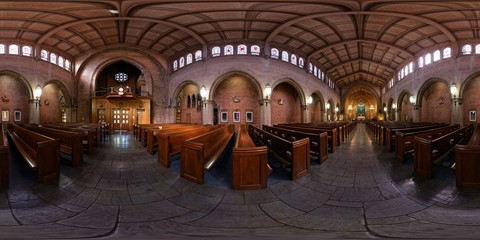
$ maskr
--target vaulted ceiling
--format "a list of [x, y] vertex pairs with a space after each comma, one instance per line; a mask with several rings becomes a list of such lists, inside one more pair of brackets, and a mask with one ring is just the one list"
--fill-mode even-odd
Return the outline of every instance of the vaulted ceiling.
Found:
[[306, 0], [298, 1], [276, 0], [239, 1], [155, 0], [116, 0], [94, 1], [81, 0], [59, 1], [17, 1], [0, 1], [0, 40], [26, 42], [39, 46], [62, 50], [74, 58], [81, 53], [108, 45], [125, 44], [157, 52], [170, 61], [181, 52], [200, 47], [204, 49], [216, 43], [239, 42], [255, 42], [265, 46], [282, 48], [295, 53], [323, 68], [338, 87], [346, 87], [352, 83], [367, 82], [381, 87], [394, 76], [395, 72], [427, 49], [437, 46], [451, 46], [455, 57], [459, 43], [480, 38], [480, 0], [447, 1], [335, 0]]

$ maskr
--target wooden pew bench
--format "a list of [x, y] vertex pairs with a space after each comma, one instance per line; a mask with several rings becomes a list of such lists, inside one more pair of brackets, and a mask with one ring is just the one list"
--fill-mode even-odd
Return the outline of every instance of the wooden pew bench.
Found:
[[51, 128], [41, 127], [30, 125], [20, 125], [23, 127], [43, 135], [56, 139], [60, 139], [60, 152], [70, 156], [71, 160], [71, 166], [79, 166], [83, 159], [83, 154], [82, 137], [81, 133], [77, 132], [69, 131], [58, 129]]
[[49, 128], [67, 131], [80, 133], [82, 137], [82, 144], [87, 150], [87, 154], [90, 155], [93, 153], [95, 144], [95, 137], [96, 133], [95, 130], [90, 129], [86, 128], [71, 127], [56, 125], [41, 125], [41, 127]]
[[232, 138], [234, 134], [234, 125], [228, 125], [193, 138], [186, 140], [182, 146], [181, 166], [180, 166], [181, 177], [196, 183], [203, 184], [204, 182], [204, 171], [208, 171], [221, 157], [224, 151]]
[[319, 163], [326, 161], [328, 157], [328, 134], [326, 131], [318, 134], [304, 132], [272, 126], [268, 126], [264, 125], [263, 128], [264, 130], [274, 134], [283, 138], [287, 140], [293, 141], [304, 138], [309, 138], [310, 142], [310, 152], [319, 157]]
[[455, 171], [456, 181], [456, 186], [461, 187], [476, 188], [480, 188], [480, 126], [477, 125], [474, 132], [466, 145], [457, 144], [455, 147], [455, 162], [453, 167]]
[[248, 126], [253, 129], [248, 132], [252, 132], [254, 137], [260, 141], [264, 145], [268, 147], [272, 153], [274, 153], [278, 160], [286, 164], [291, 166], [291, 180], [295, 180], [308, 174], [310, 170], [310, 149], [309, 138], [305, 138], [294, 141], [287, 140], [263, 130], [251, 125]]
[[434, 124], [432, 125], [428, 125], [410, 126], [390, 127], [386, 129], [385, 138], [386, 145], [389, 152], [391, 152], [395, 150], [396, 133], [398, 131], [405, 133], [416, 132], [418, 131], [432, 129], [440, 127], [448, 126], [448, 124]]
[[60, 172], [60, 140], [45, 136], [25, 128], [19, 126], [15, 124], [8, 124], [8, 135], [20, 154], [30, 167], [37, 172], [37, 182], [44, 182], [58, 177]]
[[9, 184], [9, 154], [8, 145], [6, 137], [6, 133], [4, 130], [3, 123], [1, 126], [0, 147], [0, 188], [8, 188]]
[[327, 132], [327, 136], [328, 144], [327, 143], [328, 151], [331, 153], [335, 152], [335, 151], [337, 147], [338, 143], [337, 144], [338, 136], [337, 129], [335, 128], [319, 129], [321, 128], [312, 128], [296, 126], [286, 125], [280, 124], [278, 125], [274, 125], [274, 127], [277, 127], [289, 129], [307, 133], [320, 134], [324, 132]]
[[455, 145], [459, 143], [464, 140], [467, 136], [473, 132], [470, 125], [449, 133], [443, 134], [438, 137], [427, 138], [419, 136], [415, 137], [414, 171], [414, 173], [425, 177], [430, 178], [433, 176], [433, 165], [440, 165], [443, 161], [455, 147]]
[[436, 136], [448, 134], [452, 131], [450, 126], [441, 127], [437, 128], [404, 133], [400, 131], [396, 131], [396, 157], [398, 161], [403, 162], [405, 161], [407, 155], [413, 155], [415, 151], [415, 147], [416, 137], [425, 138], [436, 138]]
[[272, 171], [271, 167], [268, 164], [268, 148], [265, 146], [256, 146], [251, 138], [245, 125], [241, 125], [237, 132], [235, 144], [232, 153], [232, 162], [233, 160], [232, 169], [232, 188], [238, 190], [245, 190], [262, 189], [267, 187], [267, 174]]
[[181, 132], [189, 130], [191, 130], [203, 127], [203, 125], [196, 124], [192, 124], [190, 125], [177, 125], [164, 128], [163, 127], [151, 128], [146, 129], [147, 135], [146, 142], [147, 148], [147, 152], [152, 155], [154, 154], [155, 150], [158, 146], [158, 138], [155, 136], [161, 133], [170, 133]]
[[158, 142], [158, 161], [163, 167], [169, 168], [170, 164], [169, 157], [173, 155], [177, 154], [181, 152], [183, 143], [187, 140], [222, 127], [221, 125], [217, 125], [213, 126], [209, 125], [205, 126], [198, 125], [201, 127], [192, 129], [187, 129], [183, 131], [167, 132], [162, 132], [154, 135]]

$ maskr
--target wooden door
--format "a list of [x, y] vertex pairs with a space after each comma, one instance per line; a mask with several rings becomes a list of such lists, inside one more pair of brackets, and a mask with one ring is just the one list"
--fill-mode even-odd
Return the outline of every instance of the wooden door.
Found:
[[113, 110], [112, 108], [113, 114], [112, 113], [113, 118], [113, 122], [112, 124], [113, 130], [127, 130], [127, 132], [130, 128], [128, 127], [131, 125], [130, 116], [130, 109], [128, 108], [114, 108]]

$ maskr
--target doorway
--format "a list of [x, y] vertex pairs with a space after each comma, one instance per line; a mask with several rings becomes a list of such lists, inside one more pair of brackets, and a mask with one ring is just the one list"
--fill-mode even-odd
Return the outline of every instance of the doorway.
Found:
[[130, 118], [130, 109], [128, 108], [114, 108], [113, 110], [112, 108], [113, 114], [113, 122], [112, 126], [114, 131], [117, 130], [129, 130], [129, 127], [131, 123]]

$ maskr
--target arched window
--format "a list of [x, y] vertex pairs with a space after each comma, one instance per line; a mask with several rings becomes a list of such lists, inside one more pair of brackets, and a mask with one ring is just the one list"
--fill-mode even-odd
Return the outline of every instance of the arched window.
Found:
[[292, 54], [290, 60], [291, 64], [297, 65], [297, 58], [296, 54]]
[[14, 44], [10, 44], [12, 45], [9, 45], [9, 54], [14, 55], [18, 55], [19, 53], [19, 49], [18, 45]]
[[434, 62], [440, 60], [441, 58], [440, 50], [436, 50], [433, 55], [433, 60]]
[[65, 69], [69, 71], [71, 70], [71, 62], [69, 60], [65, 60]]
[[195, 61], [199, 61], [202, 60], [202, 51], [201, 50], [197, 50], [195, 53]]
[[428, 53], [427, 55], [426, 53], [425, 60], [425, 65], [429, 65], [432, 61], [431, 62], [432, 58], [432, 57], [430, 53]]
[[401, 78], [401, 73], [400, 72], [401, 71], [397, 72], [397, 77], [399, 81]]
[[314, 68], [313, 72], [314, 76], [318, 76], [318, 70], [317, 66], [314, 66]]
[[298, 65], [300, 68], [304, 68], [304, 60], [301, 56], [298, 60]]
[[176, 59], [173, 63], [173, 69], [175, 72], [178, 68], [178, 62]]
[[443, 52], [443, 58], [450, 58], [451, 56], [451, 49], [452, 48], [448, 47], [444, 49]]
[[45, 61], [48, 61], [48, 51], [44, 50], [41, 50], [41, 59]]
[[182, 55], [182, 57], [180, 57], [179, 62], [179, 68], [181, 68], [185, 66], [185, 59]]
[[220, 56], [221, 52], [221, 51], [220, 47], [216, 46], [212, 48], [212, 56], [215, 57]]
[[403, 79], [405, 76], [404, 72], [404, 68], [402, 68], [400, 72], [400, 79]]
[[187, 65], [192, 63], [193, 61], [193, 55], [194, 54], [191, 53], [187, 54], [186, 63]]
[[25, 56], [32, 56], [32, 47], [28, 46], [23, 46], [22, 49], [22, 55]]
[[480, 44], [477, 44], [475, 47], [475, 54], [480, 54]]
[[62, 67], [63, 69], [64, 65], [64, 58], [61, 56], [59, 56], [58, 59], [58, 66]]
[[406, 65], [404, 68], [405, 75], [406, 77], [409, 73], [409, 65]]
[[418, 62], [418, 67], [421, 68], [424, 66], [424, 58], [423, 57], [419, 57]]
[[50, 53], [50, 63], [57, 64], [57, 55], [54, 53]]
[[410, 62], [409, 65], [409, 73], [412, 73], [413, 71], [413, 62]]
[[0, 44], [0, 54], [5, 54], [5, 45], [4, 44]]
[[467, 44], [463, 46], [462, 49], [462, 54], [471, 54], [472, 52], [472, 46], [468, 44]]
[[309, 72], [312, 73], [313, 73], [313, 64], [311, 63], [309, 63]]
[[233, 55], [234, 53], [234, 49], [232, 45], [226, 45], [224, 48], [224, 55]]
[[237, 54], [242, 55], [246, 55], [247, 53], [247, 46], [243, 44], [239, 45], [237, 47]]
[[279, 50], [275, 48], [272, 48], [271, 51], [271, 58], [278, 59], [279, 57]]
[[191, 106], [191, 98], [189, 94], [187, 97], [187, 108], [190, 108]]
[[252, 55], [260, 55], [260, 47], [257, 45], [253, 45], [250, 47], [250, 51]]
[[289, 53], [286, 51], [282, 51], [282, 60], [286, 62], [289, 62]]
[[196, 95], [194, 94], [192, 94], [192, 108], [196, 108], [197, 103], [196, 102]]

